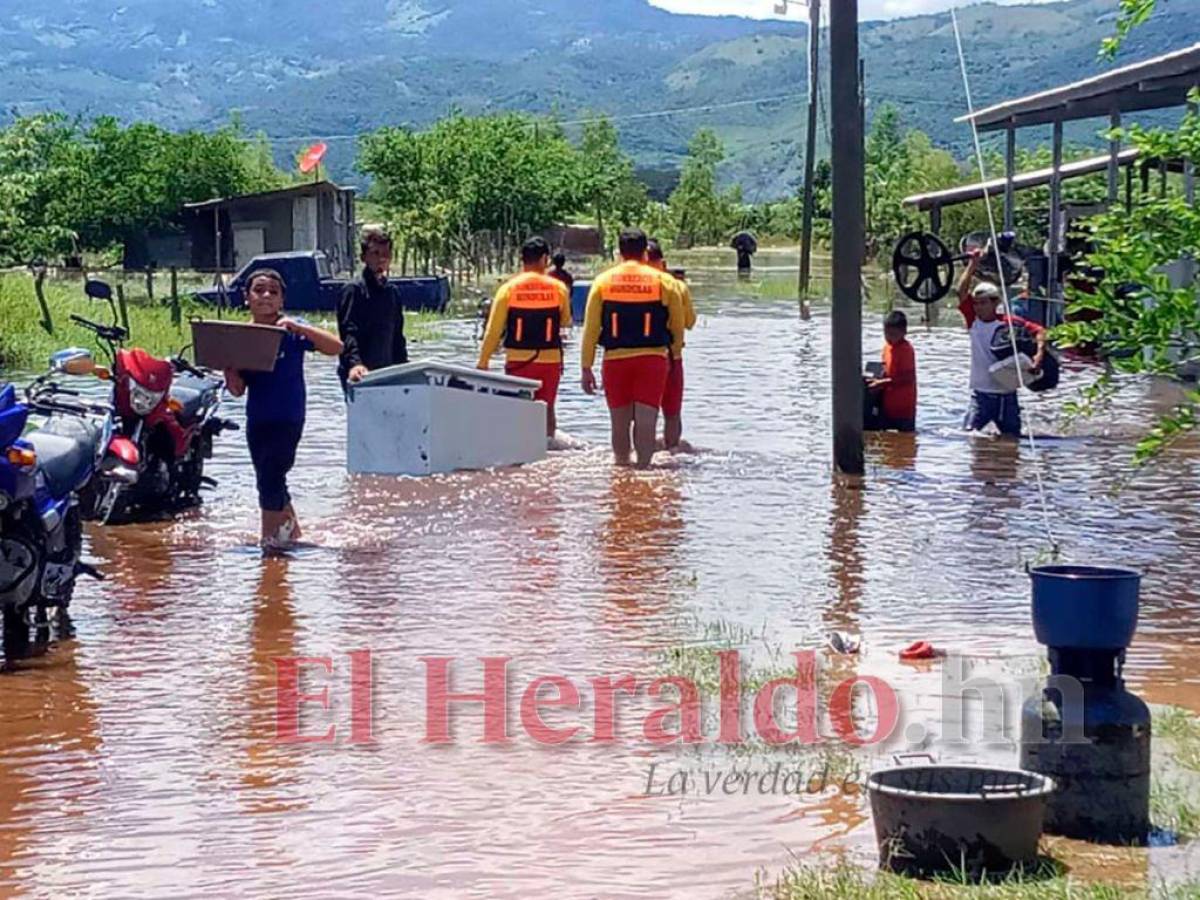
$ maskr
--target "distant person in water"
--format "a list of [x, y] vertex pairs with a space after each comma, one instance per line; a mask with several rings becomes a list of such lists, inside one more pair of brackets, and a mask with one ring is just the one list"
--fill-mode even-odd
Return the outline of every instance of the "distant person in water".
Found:
[[1002, 314], [1002, 293], [1000, 288], [991, 282], [975, 281], [977, 269], [985, 251], [975, 248], [959, 283], [959, 308], [970, 334], [971, 401], [964, 425], [970, 431], [980, 431], [993, 423], [1003, 435], [1019, 437], [1021, 430], [1021, 416], [1018, 393], [998, 381], [991, 369], [998, 360], [992, 348], [997, 331], [1008, 326], [1025, 328], [1036, 340], [1036, 353], [1032, 360], [1033, 369], [1039, 370], [1045, 358], [1047, 337], [1045, 329], [1020, 317]]
[[752, 257], [758, 250], [757, 242], [753, 235], [748, 232], [743, 231], [734, 236], [730, 244], [737, 253], [737, 264], [739, 276], [748, 277], [752, 270]]
[[563, 283], [569, 292], [573, 289], [575, 279], [571, 272], [566, 269], [566, 256], [562, 251], [558, 251], [552, 258], [553, 267], [549, 270], [548, 274]]
[[635, 449], [637, 468], [649, 468], [655, 450], [658, 414], [668, 380], [672, 352], [681, 352], [685, 322], [682, 294], [671, 276], [647, 265], [648, 239], [642, 230], [633, 228], [622, 231], [619, 240], [620, 263], [597, 277], [592, 284], [587, 303], [581, 353], [583, 391], [591, 396], [597, 392], [597, 380], [593, 371], [597, 346], [604, 346], [603, 387], [610, 412], [612, 446], [617, 466], [628, 466]]
[[261, 543], [267, 552], [284, 550], [303, 536], [287, 485], [287, 476], [294, 464], [306, 417], [306, 390], [304, 376], [305, 353], [316, 351], [334, 357], [342, 352], [343, 344], [335, 335], [310, 325], [302, 319], [285, 317], [282, 313], [286, 298], [286, 285], [279, 273], [270, 269], [258, 269], [247, 280], [247, 300], [254, 323], [285, 328], [274, 369], [270, 372], [225, 371], [227, 388], [234, 397], [246, 394], [246, 439], [255, 473], [261, 516]]
[[[664, 435], [661, 447], [670, 452], [692, 452], [693, 447], [682, 440], [682, 412], [685, 383], [683, 357], [684, 342], [680, 341], [677, 348], [673, 345], [669, 361], [669, 373], [662, 401], [662, 412], [664, 420]], [[685, 280], [668, 271], [661, 244], [657, 239], [649, 239], [648, 244], [647, 259], [650, 266], [668, 274], [672, 279], [681, 296], [684, 314], [684, 328], [690, 331], [695, 325], [697, 318], [690, 290]]]
[[361, 242], [362, 272], [359, 278], [346, 287], [338, 308], [338, 324], [340, 337], [344, 345], [338, 371], [344, 387], [360, 381], [371, 371], [409, 362], [407, 344], [404, 332], [404, 311], [397, 287], [389, 281], [393, 250], [391, 238], [385, 231], [374, 229], [364, 232]]
[[882, 353], [883, 374], [880, 378], [869, 380], [867, 386], [877, 400], [879, 413], [875, 421], [868, 424], [868, 430], [911, 432], [915, 431], [917, 400], [917, 374], [914, 348], [907, 339], [908, 320], [905, 314], [897, 310], [889, 314], [884, 323], [884, 335], [885, 341]]
[[569, 328], [572, 322], [569, 292], [563, 283], [547, 274], [549, 247], [542, 237], [532, 237], [522, 247], [523, 272], [501, 286], [492, 304], [477, 367], [487, 371], [492, 356], [503, 342], [506, 352], [505, 374], [541, 381], [541, 386], [534, 397], [547, 405], [546, 431], [549, 439], [556, 434], [556, 401], [563, 365], [563, 331]]

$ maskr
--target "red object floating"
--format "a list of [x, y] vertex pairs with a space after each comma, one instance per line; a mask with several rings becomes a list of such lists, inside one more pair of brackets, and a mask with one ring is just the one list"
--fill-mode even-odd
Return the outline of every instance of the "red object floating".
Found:
[[328, 149], [327, 145], [322, 142], [314, 145], [307, 150], [301, 158], [299, 165], [300, 171], [306, 174], [315, 170], [319, 165], [326, 154]]
[[906, 661], [913, 661], [934, 659], [938, 654], [936, 650], [928, 641], [919, 641], [914, 643], [900, 652], [900, 659]]

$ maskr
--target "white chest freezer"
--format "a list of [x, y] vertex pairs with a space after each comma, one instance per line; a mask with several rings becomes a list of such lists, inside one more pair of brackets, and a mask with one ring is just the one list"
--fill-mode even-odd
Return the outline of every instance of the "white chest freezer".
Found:
[[348, 399], [348, 469], [352, 474], [421, 475], [530, 463], [546, 457], [546, 404], [533, 399], [540, 382], [437, 361], [406, 364], [375, 371], [350, 389]]

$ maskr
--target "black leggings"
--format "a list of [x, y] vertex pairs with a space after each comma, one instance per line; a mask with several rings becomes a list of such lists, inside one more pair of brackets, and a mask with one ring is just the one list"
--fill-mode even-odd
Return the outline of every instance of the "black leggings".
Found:
[[255, 471], [260, 509], [280, 513], [292, 502], [286, 479], [295, 462], [296, 452], [304, 427], [304, 422], [257, 422], [248, 424], [246, 432], [247, 442]]

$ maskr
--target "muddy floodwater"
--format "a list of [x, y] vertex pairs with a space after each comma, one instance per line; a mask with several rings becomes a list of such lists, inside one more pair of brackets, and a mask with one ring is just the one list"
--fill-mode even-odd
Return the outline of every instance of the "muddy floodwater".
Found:
[[[940, 664], [901, 665], [896, 651], [919, 638], [960, 654], [1004, 686], [1012, 704], [1039, 669], [1024, 566], [1049, 554], [1036, 479], [1038, 458], [1029, 445], [966, 437], [959, 429], [966, 400], [968, 338], [952, 310], [929, 328], [909, 309], [920, 374], [919, 435], [872, 438], [866, 479], [836, 483], [830, 472], [829, 308], [817, 303], [808, 322], [780, 294], [794, 278], [794, 257], [765, 253], [754, 281], [737, 283], [729, 261], [690, 260], [700, 320], [687, 349], [686, 436], [705, 451], [637, 474], [610, 465], [605, 404], [579, 390], [574, 341], [559, 406], [559, 427], [593, 446], [527, 467], [421, 479], [350, 478], [345, 472], [345, 415], [332, 363], [310, 360], [308, 425], [291, 485], [310, 546], [289, 559], [264, 561], [252, 546], [257, 526], [252, 474], [242, 435], [223, 435], [210, 471], [221, 484], [200, 510], [165, 524], [88, 530], [84, 550], [108, 581], [81, 581], [73, 607], [75, 635], [0, 677], [0, 895], [29, 897], [256, 896], [724, 897], [796, 861], [831, 861], [843, 852], [871, 861], [874, 841], [865, 797], [848, 788], [800, 795], [753, 788], [668, 791], [672, 774], [766, 769], [807, 756], [658, 746], [643, 735], [644, 713], [660, 705], [644, 695], [623, 700], [612, 741], [595, 732], [593, 678], [631, 676], [645, 684], [720, 649], [743, 649], [746, 666], [787, 670], [793, 651], [817, 650], [822, 685], [863, 674], [887, 680], [900, 698], [905, 726], [886, 746], [855, 751], [868, 766], [914, 744], [942, 758], [1016, 762], [1014, 720], [999, 739], [948, 746]], [[1187, 444], [1125, 484], [1133, 442], [1173, 395], [1169, 385], [1131, 386], [1107, 415], [1062, 426], [1059, 413], [1092, 370], [1070, 362], [1061, 391], [1029, 401], [1055, 541], [1064, 560], [1130, 565], [1145, 571], [1141, 628], [1126, 668], [1131, 688], [1149, 702], [1200, 710], [1200, 479], [1198, 448]], [[426, 677], [431, 657], [449, 658], [453, 691], [481, 692], [485, 657], [508, 657], [508, 742], [487, 744], [481, 704], [453, 705], [450, 744], [427, 744]], [[298, 724], [310, 736], [336, 727], [335, 743], [296, 745], [277, 741], [278, 658], [331, 658], [332, 676], [309, 668], [302, 690], [330, 689], [332, 712], [307, 703]], [[1180, 849], [1102, 852], [1062, 845], [1058, 853], [1081, 876], [1145, 884], [1179, 863]], [[520, 697], [536, 678], [556, 675], [579, 687], [581, 709], [544, 709], [546, 725], [581, 730], [560, 747], [536, 742], [522, 722]], [[461, 319], [413, 348], [415, 357], [474, 362], [476, 322]], [[354, 742], [350, 653], [371, 651], [372, 742]], [[822, 649], [832, 629], [863, 637], [858, 657], [833, 657]], [[865, 358], [878, 358], [881, 311], [866, 313]]]

